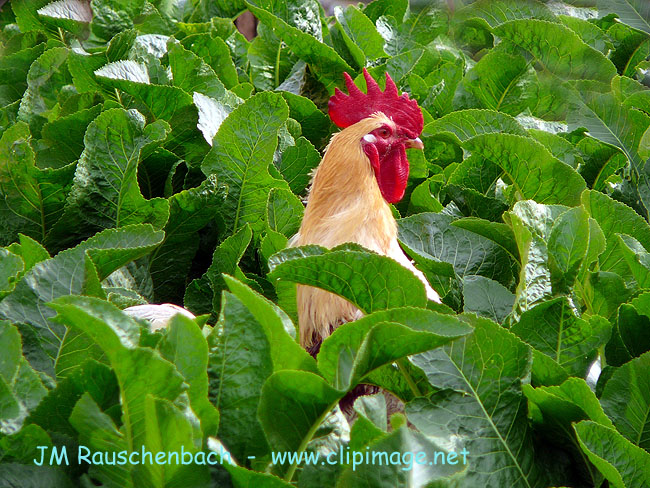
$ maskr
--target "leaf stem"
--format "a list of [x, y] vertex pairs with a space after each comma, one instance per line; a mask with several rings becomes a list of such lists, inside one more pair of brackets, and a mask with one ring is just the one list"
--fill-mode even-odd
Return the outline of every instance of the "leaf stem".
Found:
[[308, 444], [313, 437], [316, 431], [325, 418], [329, 413], [338, 403], [340, 399], [337, 399], [336, 401], [329, 405], [312, 425], [302, 441], [296, 452], [296, 461], [293, 462], [285, 474], [284, 479], [286, 482], [290, 483], [294, 475], [297, 468], [297, 459], [302, 458], [301, 454], [305, 451]]
[[400, 372], [405, 379], [409, 387], [416, 397], [421, 397], [422, 393], [421, 392], [413, 380], [413, 379], [406, 369], [404, 363], [405, 359], [403, 358], [397, 361], [396, 363]]
[[275, 71], [275, 85], [276, 89], [279, 86], [280, 82], [280, 63], [282, 44], [282, 40], [280, 39], [276, 56]]

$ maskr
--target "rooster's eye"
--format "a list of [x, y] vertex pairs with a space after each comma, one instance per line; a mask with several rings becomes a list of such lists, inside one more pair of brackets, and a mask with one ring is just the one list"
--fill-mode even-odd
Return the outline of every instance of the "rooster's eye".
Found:
[[380, 128], [378, 131], [378, 135], [383, 138], [388, 138], [390, 135], [390, 131], [386, 128]]

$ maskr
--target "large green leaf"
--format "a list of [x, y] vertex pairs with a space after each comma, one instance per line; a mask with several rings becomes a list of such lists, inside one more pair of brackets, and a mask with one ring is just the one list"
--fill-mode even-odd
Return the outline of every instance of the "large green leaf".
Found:
[[72, 165], [57, 170], [51, 169], [38, 169], [34, 162], [34, 152], [30, 144], [31, 136], [27, 125], [21, 122], [4, 132], [0, 142], [0, 227], [1, 231], [0, 245], [6, 245], [16, 240], [19, 232], [42, 242], [63, 212], [63, 203], [71, 185], [70, 181], [74, 169]]
[[187, 276], [193, 259], [199, 247], [198, 232], [213, 220], [225, 198], [226, 189], [218, 184], [215, 177], [209, 177], [198, 187], [177, 193], [169, 199], [170, 209], [170, 217], [164, 229], [165, 238], [162, 244], [151, 255], [149, 261], [149, 268], [154, 284], [155, 297], [158, 302], [176, 301], [183, 297], [185, 291]]
[[271, 188], [288, 188], [287, 183], [270, 176], [268, 169], [277, 145], [277, 133], [288, 117], [288, 109], [280, 94], [260, 93], [235, 109], [221, 125], [215, 137], [213, 146], [202, 164], [202, 170], [206, 175], [215, 174], [220, 182], [227, 184], [229, 189], [222, 213], [230, 231], [236, 231], [248, 223], [257, 236], [264, 228], [264, 214], [268, 193]]
[[143, 116], [135, 110], [112, 109], [102, 113], [89, 125], [85, 138], [85, 148], [76, 169], [74, 183], [67, 199], [64, 214], [49, 237], [49, 242], [61, 248], [88, 237], [97, 231], [134, 224], [151, 224], [158, 229], [164, 227], [169, 215], [169, 203], [160, 198], [146, 200], [141, 194], [137, 181], [138, 165], [144, 153], [153, 149], [165, 139], [170, 128], [163, 120], [147, 125]]
[[501, 111], [513, 115], [517, 115], [531, 105], [531, 98], [537, 94], [533, 92], [533, 71], [528, 61], [521, 55], [517, 56], [496, 50], [492, 50], [485, 55], [472, 69], [468, 71], [463, 80], [463, 85], [465, 89], [479, 100], [483, 108]]
[[40, 426], [50, 432], [55, 432], [75, 436], [76, 432], [69, 420], [75, 405], [84, 394], [88, 394], [101, 408], [105, 410], [119, 403], [119, 387], [114, 373], [108, 365], [93, 360], [89, 360], [80, 364], [70, 375], [58, 382], [57, 387], [47, 394], [28, 418], [29, 422]]
[[616, 369], [605, 385], [601, 399], [601, 403], [605, 412], [612, 420], [618, 431], [632, 443], [648, 451], [650, 447], [650, 399], [649, 395], [650, 369], [650, 353], [646, 353]]
[[489, 320], [467, 318], [475, 329], [473, 334], [443, 347], [414, 357], [413, 362], [422, 369], [433, 386], [441, 390], [430, 397], [413, 400], [407, 406], [408, 419], [424, 434], [439, 437], [457, 436], [457, 446], [462, 446], [472, 454], [465, 480], [466, 486], [549, 487], [549, 474], [535, 458], [535, 451], [526, 413], [526, 401], [521, 391], [521, 383], [530, 371], [531, 354], [529, 348], [512, 334]]
[[[0, 315], [19, 324], [24, 324], [23, 333], [30, 340], [30, 348], [25, 355], [36, 369], [54, 376], [54, 370], [59, 368], [58, 363], [64, 360], [61, 349], [66, 336], [66, 328], [50, 320], [54, 314], [45, 304], [59, 297], [75, 294], [100, 294], [99, 281], [130, 261], [146, 255], [162, 241], [163, 233], [155, 230], [149, 225], [138, 225], [104, 231], [73, 248], [63, 251], [53, 258], [40, 262], [28, 271], [17, 285], [15, 290], [0, 303]], [[87, 350], [90, 345], [81, 343], [82, 349]], [[77, 366], [82, 362], [78, 359], [72, 366]]]
[[[102, 349], [115, 373], [121, 391], [122, 413], [125, 439], [130, 450], [137, 450], [147, 443], [146, 417], [147, 413], [147, 396], [151, 395], [174, 402], [183, 391], [183, 378], [172, 364], [164, 360], [150, 348], [138, 347], [141, 328], [135, 321], [107, 302], [96, 298], [76, 296], [59, 297], [48, 305], [57, 313], [55, 320], [69, 327], [79, 329], [87, 335]], [[146, 371], [146, 375], [141, 374]]]
[[586, 128], [591, 136], [605, 143], [619, 148], [637, 171], [642, 167], [644, 162], [638, 153], [640, 139], [644, 132], [650, 125], [650, 117], [641, 111], [624, 107], [618, 99], [611, 93], [599, 93], [578, 89], [571, 101], [570, 108], [567, 118], [570, 131], [582, 127]]
[[[471, 461], [467, 451], [448, 450], [434, 440], [404, 426], [378, 441], [370, 443], [365, 450], [354, 451], [352, 460], [341, 475], [339, 482], [340, 486], [407, 487], [433, 486], [442, 487], [458, 486], [459, 480], [463, 479], [464, 472]], [[365, 455], [370, 459], [381, 459], [385, 456], [396, 458], [397, 453], [403, 462], [399, 464], [379, 462], [375, 465], [365, 462]], [[420, 456], [419, 460], [415, 460], [414, 453]]]
[[475, 275], [465, 275], [463, 279], [463, 311], [476, 313], [476, 314], [490, 319], [498, 323], [502, 323], [505, 318], [512, 310], [515, 300], [515, 296], [509, 290], [499, 283], [486, 277]]
[[311, 356], [299, 346], [295, 339], [296, 334], [295, 327], [288, 316], [277, 306], [241, 282], [232, 277], [225, 275], [223, 277], [229, 289], [246, 307], [259, 323], [266, 335], [269, 345], [274, 371], [285, 369], [297, 369], [316, 372], [316, 366]]
[[208, 344], [198, 324], [182, 314], [176, 314], [171, 320], [167, 328], [167, 332], [157, 347], [163, 357], [173, 364], [189, 386], [187, 393], [192, 409], [197, 415], [201, 422], [201, 429], [204, 436], [216, 435], [219, 422], [219, 413], [215, 406], [211, 404], [208, 398], [209, 383], [207, 371], [209, 359], [208, 354]]
[[0, 349], [3, 359], [0, 363], [0, 434], [12, 434], [20, 430], [29, 412], [36, 407], [47, 392], [36, 373], [22, 355], [21, 337], [16, 327], [5, 321], [0, 321]]
[[[270, 446], [275, 451], [291, 451], [299, 453], [303, 452], [314, 436], [322, 421], [339, 400], [343, 397], [344, 393], [333, 388], [321, 377], [311, 372], [286, 370], [277, 372], [270, 376], [264, 385], [258, 411], [258, 417]], [[279, 471], [286, 474], [285, 479], [290, 480], [293, 476], [297, 464], [295, 460], [290, 466], [275, 466]]]
[[353, 72], [350, 67], [338, 54], [334, 49], [325, 44], [311, 33], [305, 32], [289, 24], [286, 19], [281, 18], [269, 2], [257, 2], [247, 1], [246, 4], [250, 11], [254, 13], [261, 22], [266, 24], [274, 30], [276, 35], [291, 48], [296, 55], [310, 65], [318, 79], [333, 93], [334, 85], [342, 81], [342, 72]]
[[264, 381], [274, 372], [269, 343], [264, 329], [242, 302], [235, 295], [225, 292], [219, 322], [208, 338], [209, 348], [208, 371], [210, 398], [211, 402], [219, 411], [220, 417], [219, 438], [238, 461], [243, 464], [248, 460], [247, 456], [260, 456], [268, 453], [268, 446], [262, 428], [256, 418]]
[[558, 23], [553, 23], [545, 20], [525, 19], [505, 22], [494, 29], [495, 34], [508, 40], [531, 53], [536, 60], [546, 69], [560, 77], [567, 79], [588, 79], [609, 82], [616, 73], [616, 68], [603, 54], [584, 43], [577, 34], [570, 29]]
[[394, 308], [389, 310], [376, 312], [350, 323], [339, 326], [332, 335], [323, 341], [318, 357], [318, 367], [325, 377], [339, 390], [349, 390], [365, 376], [380, 367], [410, 355], [436, 348], [471, 332], [471, 328], [450, 316], [423, 309], [405, 308]]
[[599, 10], [604, 13], [614, 13], [618, 15], [621, 20], [630, 26], [646, 33], [650, 35], [650, 6], [642, 0], [599, 0], [597, 3]]
[[500, 166], [512, 182], [516, 199], [528, 199], [535, 200], [541, 203], [576, 205], [580, 200], [580, 195], [587, 185], [577, 172], [553, 156], [544, 146], [533, 139], [512, 134], [500, 134], [486, 134], [478, 135], [468, 140], [463, 146], [474, 154], [478, 154]]
[[461, 9], [456, 13], [456, 17], [460, 20], [475, 18], [483, 19], [490, 27], [494, 28], [502, 24], [512, 20], [533, 19], [545, 20], [551, 22], [555, 22], [555, 17], [550, 9], [540, 2], [533, 0], [478, 0]]
[[629, 302], [620, 305], [612, 333], [612, 338], [608, 343], [605, 350], [608, 365], [620, 366], [650, 350], [650, 340], [646, 333], [650, 323], [650, 294], [646, 292], [641, 294]]
[[267, 276], [273, 280], [285, 280], [324, 289], [347, 299], [366, 313], [402, 306], [426, 307], [426, 296], [424, 287], [415, 275], [392, 259], [366, 250], [357, 245], [344, 244], [330, 250], [314, 245], [288, 249], [273, 256], [269, 262], [271, 273]]
[[524, 312], [521, 316], [520, 321], [511, 327], [511, 331], [524, 341], [553, 359], [567, 370], [571, 375], [585, 377], [591, 362], [595, 359], [599, 347], [605, 344], [609, 338], [611, 331], [611, 326], [606, 320], [598, 316], [592, 316], [587, 320], [578, 317], [566, 297], [559, 297], [539, 304]]
[[71, 77], [66, 65], [69, 50], [64, 47], [54, 47], [44, 52], [30, 67], [27, 77], [27, 89], [22, 97], [18, 114], [18, 119], [27, 123], [34, 134], [40, 134], [40, 130], [44, 123], [57, 113], [58, 96], [63, 86], [71, 83]]
[[632, 209], [624, 204], [616, 201], [604, 194], [593, 190], [589, 190], [584, 192], [581, 198], [583, 207], [592, 218], [596, 220], [605, 236], [607, 245], [604, 251], [599, 257], [600, 269], [604, 271], [612, 271], [624, 276], [629, 272], [615, 234], [627, 234], [639, 241], [644, 248], [650, 248], [650, 227], [646, 221]]
[[511, 259], [506, 251], [492, 240], [481, 235], [451, 224], [456, 220], [449, 215], [430, 213], [422, 213], [399, 220], [399, 239], [415, 256], [419, 256], [436, 261], [441, 261], [452, 264], [455, 270], [461, 277], [465, 275], [481, 275], [499, 282], [506, 286], [510, 286], [513, 281], [512, 264]]
[[588, 458], [601, 472], [614, 488], [637, 487], [642, 487], [650, 484], [650, 454], [632, 444], [612, 428], [603, 426], [590, 421], [582, 421], [574, 426], [581, 446]]

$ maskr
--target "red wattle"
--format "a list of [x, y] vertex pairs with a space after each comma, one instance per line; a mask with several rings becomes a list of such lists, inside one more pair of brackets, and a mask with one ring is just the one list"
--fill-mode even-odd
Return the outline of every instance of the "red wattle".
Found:
[[368, 157], [373, 168], [379, 188], [384, 199], [389, 203], [397, 203], [403, 198], [408, 179], [409, 169], [409, 165], [406, 155], [405, 147], [402, 145], [397, 146], [389, 152], [380, 160], [377, 150], [371, 143], [364, 147], [364, 152]]

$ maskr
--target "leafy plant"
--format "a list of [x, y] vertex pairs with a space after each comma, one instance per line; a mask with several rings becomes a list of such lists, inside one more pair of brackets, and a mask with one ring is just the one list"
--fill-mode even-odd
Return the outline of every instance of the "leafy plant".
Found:
[[[315, 0], [206, 1], [15, 0], [0, 7], [0, 323], [0, 486], [198, 487], [225, 486], [452, 487], [650, 487], [650, 338], [650, 9], [644, 0], [558, 2], [499, 0], [414, 2], [387, 0], [335, 8], [330, 17]], [[411, 171], [405, 198], [394, 207], [402, 246], [443, 299], [443, 306], [427, 301], [422, 283], [394, 261], [357, 246], [285, 248], [300, 225], [309, 179], [335, 129], [327, 115], [327, 102], [347, 71], [363, 89], [362, 67], [379, 80], [386, 71], [424, 110], [423, 152], [409, 151]], [[366, 316], [337, 328], [314, 359], [298, 345], [295, 283], [323, 288], [354, 303]], [[33, 461], [54, 447], [76, 453], [81, 446], [97, 453], [186, 452], [192, 464], [77, 463], [36, 466]], [[175, 317], [166, 329], [154, 333], [120, 310], [145, 302], [181, 304], [201, 318]], [[336, 405], [361, 383], [377, 386], [405, 403], [404, 412], [388, 419], [384, 394], [359, 397], [352, 428]], [[246, 9], [258, 19], [257, 37], [248, 41], [233, 22]], [[400, 455], [396, 463], [355, 463], [355, 455]], [[277, 453], [320, 455], [318, 463], [297, 456], [278, 462]], [[439, 462], [464, 453], [468, 462]], [[431, 463], [413, 464], [418, 451]]]

